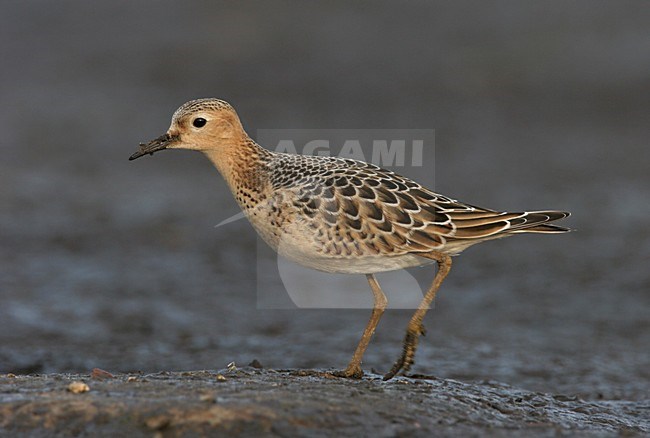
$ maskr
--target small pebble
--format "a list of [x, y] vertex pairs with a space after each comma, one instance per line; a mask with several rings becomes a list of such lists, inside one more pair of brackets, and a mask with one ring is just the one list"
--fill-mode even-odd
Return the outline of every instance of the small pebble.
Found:
[[256, 359], [255, 359], [249, 363], [248, 366], [258, 369], [262, 369], [264, 368], [262, 364]]
[[114, 378], [114, 375], [107, 371], [97, 368], [93, 368], [92, 372], [91, 373], [91, 378], [94, 379], [101, 380], [106, 379], [110, 379]]
[[67, 388], [68, 391], [73, 393], [76, 394], [88, 392], [90, 389], [88, 385], [86, 383], [78, 381], [77, 381], [70, 383]]

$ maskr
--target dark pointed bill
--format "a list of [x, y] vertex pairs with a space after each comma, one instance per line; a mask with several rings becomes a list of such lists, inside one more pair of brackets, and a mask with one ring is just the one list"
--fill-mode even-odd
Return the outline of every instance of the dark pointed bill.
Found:
[[134, 160], [138, 158], [147, 154], [153, 155], [154, 152], [161, 150], [166, 149], [170, 143], [172, 143], [177, 140], [178, 136], [172, 136], [167, 133], [147, 143], [140, 143], [139, 147], [140, 149], [129, 157], [129, 160]]

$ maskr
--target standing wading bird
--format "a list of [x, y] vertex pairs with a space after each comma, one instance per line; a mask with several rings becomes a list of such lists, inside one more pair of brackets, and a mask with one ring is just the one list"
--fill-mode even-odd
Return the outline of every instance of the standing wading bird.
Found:
[[233, 107], [225, 101], [210, 98], [188, 101], [173, 114], [170, 127], [165, 134], [147, 143], [143, 143], [130, 160], [165, 149], [187, 149], [201, 151], [209, 158], [222, 175], [244, 213], [261, 237], [282, 256], [307, 267], [331, 273], [365, 274], [374, 295], [374, 307], [369, 321], [349, 365], [338, 376], [358, 378], [363, 376], [361, 365], [363, 355], [388, 302], [375, 277], [375, 273], [437, 263], [438, 269], [431, 285], [408, 324], [402, 353], [383, 380], [408, 371], [413, 363], [419, 336], [424, 333], [423, 318], [451, 267], [451, 257], [477, 243], [521, 233], [565, 233], [569, 229], [548, 223], [570, 216], [568, 212], [557, 211], [503, 212], [472, 206], [435, 193], [404, 177], [365, 162], [326, 156], [307, 156], [272, 152], [261, 147], [247, 135]]

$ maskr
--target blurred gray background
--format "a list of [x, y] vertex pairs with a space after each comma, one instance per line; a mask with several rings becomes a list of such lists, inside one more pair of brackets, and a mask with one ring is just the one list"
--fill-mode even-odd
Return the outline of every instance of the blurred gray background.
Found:
[[[366, 310], [257, 309], [257, 236], [244, 220], [214, 229], [214, 225], [239, 210], [220, 176], [199, 153], [169, 152], [128, 163], [138, 143], [165, 133], [173, 110], [191, 98], [214, 96], [226, 99], [237, 108], [251, 136], [260, 128], [413, 128], [436, 129], [436, 190], [464, 201], [496, 209], [564, 208], [574, 214], [566, 224], [578, 231], [563, 236], [523, 236], [473, 247], [458, 259], [425, 323], [427, 330], [413, 371], [466, 380], [496, 380], [529, 389], [608, 399], [647, 399], [649, 385], [650, 189], [648, 141], [650, 130], [650, 6], [646, 1], [500, 2], [493, 1], [312, 3], [294, 2], [120, 1], [0, 2], [0, 131], [0, 373], [83, 371], [98, 367], [111, 371], [215, 369], [233, 361], [242, 366], [255, 358], [268, 367], [345, 367], [370, 313]], [[365, 368], [385, 372], [399, 353], [410, 311], [388, 311], [366, 355]]]

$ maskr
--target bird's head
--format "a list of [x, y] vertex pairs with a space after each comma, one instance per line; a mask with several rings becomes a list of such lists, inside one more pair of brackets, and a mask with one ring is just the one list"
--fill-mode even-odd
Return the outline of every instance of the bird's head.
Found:
[[129, 160], [133, 160], [145, 155], [165, 149], [185, 149], [203, 151], [207, 151], [218, 148], [222, 145], [234, 142], [245, 136], [244, 131], [238, 116], [230, 104], [222, 100], [211, 98], [190, 101], [184, 104], [176, 110], [172, 117], [171, 124], [166, 133], [159, 137], [146, 143], [141, 143], [138, 151], [130, 156]]

